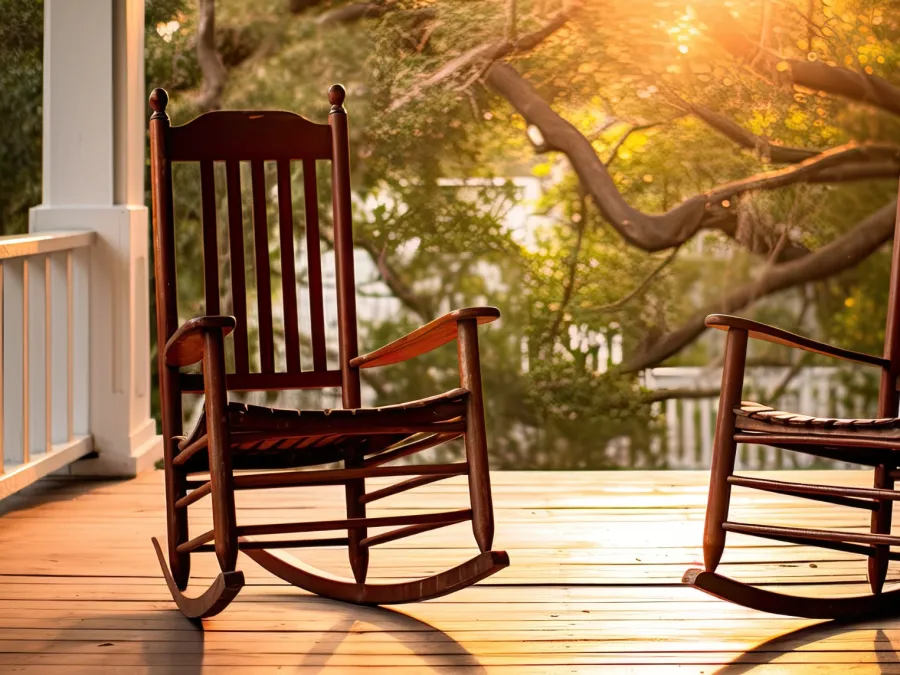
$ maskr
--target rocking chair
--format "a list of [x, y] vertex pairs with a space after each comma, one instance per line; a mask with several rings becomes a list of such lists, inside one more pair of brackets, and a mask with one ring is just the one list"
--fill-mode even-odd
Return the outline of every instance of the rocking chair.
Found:
[[[358, 356], [347, 119], [344, 88], [337, 84], [329, 90], [329, 124], [316, 124], [289, 112], [211, 111], [182, 126], [170, 127], [165, 90], [153, 90], [150, 132], [159, 368], [164, 449], [168, 560], [155, 537], [153, 541], [168, 587], [182, 613], [191, 618], [209, 617], [223, 610], [245, 584], [236, 560], [240, 550], [276, 576], [309, 591], [333, 599], [368, 605], [411, 602], [436, 597], [467, 587], [509, 565], [506, 553], [491, 550], [494, 529], [481, 384], [477, 326], [498, 319], [499, 311], [491, 306], [456, 310], [371, 353]], [[377, 545], [469, 520], [481, 553], [460, 565], [426, 578], [400, 583], [366, 583], [369, 551]], [[430, 398], [373, 409], [360, 408], [360, 369], [390, 365], [422, 354], [457, 339], [461, 387]], [[178, 325], [172, 170], [173, 162], [199, 163], [205, 315]], [[325, 485], [344, 486], [347, 519], [265, 524], [239, 524], [235, 506], [235, 490]], [[331, 163], [339, 354], [339, 369], [329, 368], [326, 350], [315, 162]], [[471, 508], [430, 514], [366, 517], [367, 504], [446, 478], [467, 475]], [[291, 162], [302, 165], [312, 361], [301, 368], [291, 189]], [[276, 369], [266, 199], [265, 163], [277, 165], [277, 243], [280, 250], [285, 348], [283, 373]], [[248, 332], [240, 162], [250, 163], [258, 318], [259, 372], [253, 372]], [[230, 391], [314, 389], [340, 387], [343, 410], [282, 410], [228, 401]], [[220, 289], [214, 163], [225, 166], [233, 316], [220, 316]], [[278, 552], [281, 548], [347, 546], [353, 580], [322, 573]], [[463, 436], [466, 462], [412, 466], [392, 462]], [[186, 596], [193, 553], [215, 552], [221, 573], [200, 597]], [[211, 499], [213, 529], [189, 538], [187, 510], [208, 495]], [[195, 427], [185, 434], [182, 427], [183, 393], [204, 394], [204, 410]], [[266, 539], [271, 535], [333, 531], [343, 535], [318, 538]], [[370, 492], [366, 488], [367, 477], [397, 477], [403, 480]], [[225, 343], [229, 333], [233, 342], [233, 368], [226, 372]], [[182, 372], [182, 368], [201, 363], [202, 374]], [[342, 468], [307, 468], [340, 461]]]
[[[898, 414], [898, 376], [900, 372], [900, 217], [898, 213], [894, 239], [885, 340], [883, 357], [845, 350], [747, 319], [715, 314], [706, 318], [706, 326], [726, 331], [726, 349], [714, 443], [703, 546], [705, 570], [693, 569], [685, 573], [683, 581], [719, 598], [766, 612], [818, 619], [848, 619], [900, 611], [900, 589], [883, 592], [889, 560], [900, 560], [900, 553], [891, 548], [900, 545], [900, 537], [891, 535], [892, 506], [900, 497], [894, 481], [900, 476], [900, 418]], [[741, 401], [748, 337], [881, 369], [877, 419], [845, 419], [811, 416], [780, 411], [760, 403]], [[716, 573], [729, 532], [858, 554], [868, 557], [868, 581], [872, 594], [854, 597], [797, 597], [747, 585]], [[731, 490], [734, 486], [803, 498], [871, 512], [870, 533], [774, 526], [736, 522], [728, 519]], [[737, 443], [759, 444], [875, 468], [872, 488], [817, 485], [738, 476], [734, 472]]]

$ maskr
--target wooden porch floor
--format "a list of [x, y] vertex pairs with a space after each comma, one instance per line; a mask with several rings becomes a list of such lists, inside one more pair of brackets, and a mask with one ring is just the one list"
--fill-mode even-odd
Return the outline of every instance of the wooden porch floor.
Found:
[[[277, 580], [243, 556], [239, 562], [250, 583], [230, 607], [199, 630], [177, 613], [159, 571], [149, 538], [164, 533], [162, 475], [154, 471], [131, 481], [90, 483], [48, 478], [0, 506], [0, 673], [198, 675], [202, 673], [350, 673], [373, 670], [394, 673], [796, 673], [829, 672], [900, 673], [900, 618], [844, 626], [776, 617], [734, 607], [679, 584], [683, 570], [698, 564], [707, 474], [699, 472], [494, 473], [498, 547], [508, 549], [513, 565], [485, 583], [446, 598], [396, 609], [358, 608], [312, 597]], [[847, 555], [733, 536], [721, 571], [745, 580], [786, 585], [799, 593], [864, 594], [864, 562]], [[373, 578], [426, 574], [471, 556], [474, 545], [466, 523], [387, 546], [373, 554]], [[867, 529], [866, 513], [774, 495], [737, 491], [733, 518], [771, 522]], [[344, 495], [335, 488], [239, 494], [248, 522], [339, 517]], [[428, 510], [464, 505], [465, 485], [450, 481], [391, 499], [382, 514], [410, 508]], [[314, 550], [297, 553], [313, 564], [346, 574], [344, 551]], [[866, 485], [870, 473], [806, 471], [803, 480]], [[206, 583], [214, 574], [213, 555], [195, 556], [195, 572]], [[209, 523], [199, 517], [193, 532]], [[889, 578], [900, 580], [896, 566]]]

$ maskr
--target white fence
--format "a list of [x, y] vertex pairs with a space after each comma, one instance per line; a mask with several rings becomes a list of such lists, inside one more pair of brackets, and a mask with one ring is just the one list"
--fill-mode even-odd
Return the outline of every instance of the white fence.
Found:
[[[874, 401], [866, 401], [853, 385], [860, 384], [860, 372], [832, 367], [807, 367], [798, 372], [784, 384], [790, 368], [764, 367], [749, 367], [743, 395], [745, 399], [761, 401], [778, 408], [800, 413], [841, 417], [872, 416]], [[669, 468], [680, 469], [709, 468], [712, 454], [712, 445], [718, 402], [718, 395], [712, 397], [671, 399], [655, 404], [655, 412], [663, 417], [664, 430], [652, 443], [651, 455], [664, 457]], [[856, 465], [821, 460], [811, 456], [757, 445], [740, 445], [736, 465], [739, 469], [786, 469], [816, 466], [835, 468], [856, 468]], [[721, 368], [681, 368], [653, 368], [643, 374], [645, 386], [652, 391], [669, 390], [710, 390], [720, 387]], [[618, 439], [611, 447], [611, 452], [626, 453], [630, 451], [630, 439]], [[783, 388], [783, 393], [772, 401], [768, 396]]]
[[95, 238], [94, 232], [60, 232], [0, 237], [0, 397], [0, 499], [93, 451], [88, 428], [89, 341], [88, 286], [90, 246]]

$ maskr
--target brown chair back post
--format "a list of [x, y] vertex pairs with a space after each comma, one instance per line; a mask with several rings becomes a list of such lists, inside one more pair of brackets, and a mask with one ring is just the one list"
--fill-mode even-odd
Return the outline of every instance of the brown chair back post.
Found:
[[360, 404], [360, 379], [358, 369], [350, 367], [349, 362], [358, 355], [358, 349], [352, 220], [349, 161], [349, 144], [347, 115], [343, 106], [345, 91], [339, 84], [329, 89], [329, 100], [332, 105], [328, 120], [332, 130], [332, 158], [334, 237], [335, 253], [336, 257], [340, 360], [343, 392], [343, 404], [345, 408], [358, 408]]
[[[356, 314], [354, 261], [349, 160], [349, 144], [347, 114], [343, 106], [346, 91], [339, 84], [329, 88], [329, 100], [332, 105], [329, 118], [332, 134], [332, 185], [337, 294], [338, 298], [339, 350], [342, 386], [342, 400], [344, 408], [360, 408], [361, 402], [359, 369], [350, 367], [350, 360], [358, 355], [357, 319]], [[362, 545], [368, 534], [366, 528], [357, 527], [348, 529], [348, 542], [350, 563], [356, 582], [363, 583], [366, 578], [369, 560], [369, 549]], [[366, 518], [366, 508], [363, 498], [365, 491], [365, 480], [361, 478], [346, 482], [345, 493], [348, 518]], [[348, 469], [362, 466], [364, 453], [361, 449], [347, 457], [344, 463]]]
[[879, 398], [878, 411], [878, 417], [892, 417], [898, 415], [898, 404], [900, 400], [898, 393], [897, 379], [900, 374], [900, 199], [898, 199], [898, 209], [893, 242], [888, 305], [887, 312], [884, 351], [884, 357], [890, 361], [890, 369], [883, 372]]
[[[154, 111], [150, 121], [150, 152], [152, 192], [152, 216], [155, 268], [158, 371], [163, 434], [166, 490], [168, 498], [174, 501], [183, 497], [186, 492], [184, 473], [173, 470], [173, 460], [177, 451], [176, 440], [182, 433], [182, 406], [179, 370], [166, 366], [163, 345], [178, 326], [175, 268], [174, 219], [171, 164], [168, 151], [169, 143], [170, 120], [166, 110], [168, 99], [165, 90], [155, 89], [151, 98], [151, 105]], [[190, 557], [176, 552], [177, 545], [188, 540], [188, 520], [185, 512], [177, 513], [169, 509], [167, 513], [167, 532], [169, 555], [175, 582], [182, 589], [186, 586], [190, 573]]]
[[[889, 362], [889, 367], [882, 370], [878, 406], [878, 417], [895, 417], [898, 413], [898, 375], [900, 375], [900, 200], [898, 200], [898, 212], [896, 217], [892, 253], [889, 294], [886, 322], [884, 349], [884, 356]], [[867, 559], [868, 575], [873, 591], [880, 592], [887, 574], [890, 552], [890, 546], [875, 546], [875, 554]], [[873, 534], [890, 534], [892, 519], [892, 501], [879, 501], [879, 508], [872, 513], [870, 520], [870, 529]], [[875, 467], [874, 487], [884, 489], [893, 489], [894, 481], [890, 474], [897, 466], [881, 464]]]

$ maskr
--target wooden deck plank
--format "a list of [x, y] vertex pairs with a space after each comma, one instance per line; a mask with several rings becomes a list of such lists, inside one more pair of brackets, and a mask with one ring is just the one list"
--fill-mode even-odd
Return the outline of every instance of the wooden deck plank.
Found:
[[[699, 565], [707, 476], [701, 472], [511, 472], [494, 474], [497, 547], [509, 550], [512, 566], [475, 587], [442, 599], [391, 609], [351, 607], [315, 597], [280, 582], [243, 556], [239, 564], [249, 583], [234, 603], [199, 630], [175, 611], [148, 540], [164, 533], [162, 475], [153, 471], [130, 481], [83, 482], [54, 476], [0, 503], [0, 673], [201, 675], [207, 673], [483, 673], [818, 673], [823, 671], [900, 674], [900, 617], [871, 620], [844, 627], [758, 613], [718, 601], [679, 583], [686, 567]], [[849, 554], [777, 543], [746, 536], [730, 536], [722, 570], [729, 575], [803, 595], [865, 595], [865, 562]], [[475, 549], [468, 523], [387, 545], [372, 553], [371, 578], [394, 579], [433, 573], [471, 556]], [[868, 531], [867, 513], [783, 496], [735, 489], [732, 519], [799, 526], [827, 522], [848, 531]], [[242, 523], [342, 518], [344, 494], [334, 487], [240, 493]], [[466, 479], [453, 479], [372, 505], [372, 516], [465, 507]], [[792, 480], [868, 486], [869, 472], [792, 472]], [[347, 575], [345, 550], [315, 549], [296, 553], [310, 563]], [[212, 555], [195, 557], [193, 580], [200, 586], [218, 571]], [[208, 528], [212, 521], [202, 501], [190, 523], [193, 533]], [[900, 581], [900, 565], [891, 564], [889, 583]], [[747, 474], [784, 480], [786, 472]]]

